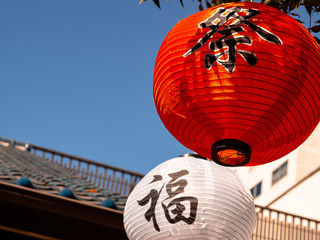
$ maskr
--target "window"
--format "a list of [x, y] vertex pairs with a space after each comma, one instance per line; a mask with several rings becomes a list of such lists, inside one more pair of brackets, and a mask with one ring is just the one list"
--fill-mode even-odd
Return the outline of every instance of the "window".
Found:
[[287, 171], [288, 161], [287, 161], [284, 163], [279, 167], [272, 172], [272, 185], [276, 183], [285, 176], [287, 175]]
[[257, 196], [261, 195], [262, 181], [260, 181], [257, 185], [252, 188], [251, 189], [251, 193], [253, 197], [254, 198], [259, 197]]

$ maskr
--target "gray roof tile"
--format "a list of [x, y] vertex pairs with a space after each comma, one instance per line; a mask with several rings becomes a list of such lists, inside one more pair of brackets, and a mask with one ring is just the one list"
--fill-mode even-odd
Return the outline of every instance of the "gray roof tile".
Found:
[[23, 151], [12, 146], [2, 146], [0, 143], [0, 181], [16, 184], [21, 177], [25, 177], [31, 181], [32, 185], [36, 190], [52, 194], [59, 195], [63, 189], [70, 189], [78, 201], [99, 205], [106, 199], [112, 199], [119, 210], [123, 210], [125, 202], [127, 198], [126, 196], [122, 196], [118, 193], [114, 193], [100, 188], [87, 180], [75, 175], [72, 171], [61, 166], [55, 163], [50, 162], [44, 158], [34, 155], [27, 151]]

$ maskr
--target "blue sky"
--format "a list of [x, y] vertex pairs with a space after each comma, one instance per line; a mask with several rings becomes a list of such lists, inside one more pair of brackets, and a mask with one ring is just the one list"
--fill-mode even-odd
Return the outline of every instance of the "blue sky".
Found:
[[1, 129], [0, 136], [38, 145], [138, 172], [146, 173], [162, 162], [190, 151], [173, 138], [159, 119], [153, 102], [152, 87], [154, 62], [161, 43], [172, 27], [180, 20], [198, 11], [197, 1], [185, 0], [185, 8], [181, 7], [178, 0], [172, 0], [167, 3], [161, 1], [161, 11], [149, 0], [142, 4], [138, 4], [139, 0], [124, 0], [118, 1], [96, 0], [16, 0], [0, 2], [0, 75], [1, 79], [0, 96]]
[[0, 98], [1, 127], [0, 136], [27, 142], [139, 172], [146, 173], [154, 167], [164, 161], [189, 151], [172, 137], [159, 119], [153, 102], [152, 87], [154, 62], [161, 43], [172, 27], [180, 20], [197, 11], [196, 2], [192, 2], [183, 9], [177, 1], [163, 2], [161, 11], [150, 0], [142, 4], [138, 4], [138, 0], [109, 1], [105, 0], [17, 0], [13, 1], [0, 1], [0, 75], [1, 79]]

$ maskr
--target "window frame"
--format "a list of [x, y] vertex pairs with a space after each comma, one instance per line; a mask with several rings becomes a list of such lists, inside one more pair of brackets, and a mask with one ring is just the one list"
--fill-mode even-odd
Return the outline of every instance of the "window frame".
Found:
[[258, 197], [262, 194], [262, 180], [255, 185], [255, 186], [250, 189], [250, 191], [254, 199]]
[[271, 183], [272, 187], [274, 185], [286, 176], [287, 176], [288, 172], [288, 160], [287, 160], [283, 163], [272, 172], [272, 176]]

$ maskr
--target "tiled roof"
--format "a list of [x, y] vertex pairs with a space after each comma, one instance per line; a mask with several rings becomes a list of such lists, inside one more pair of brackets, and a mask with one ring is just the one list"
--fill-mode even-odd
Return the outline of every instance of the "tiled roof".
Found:
[[4, 146], [0, 144], [0, 181], [36, 189], [41, 192], [68, 197], [69, 198], [75, 198], [81, 202], [113, 208], [123, 211], [127, 196], [122, 195], [119, 193], [112, 192], [101, 188], [92, 183], [88, 180], [76, 175], [70, 170], [39, 156], [32, 154], [26, 150], [22, 150], [10, 145], [8, 146]]

